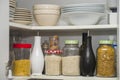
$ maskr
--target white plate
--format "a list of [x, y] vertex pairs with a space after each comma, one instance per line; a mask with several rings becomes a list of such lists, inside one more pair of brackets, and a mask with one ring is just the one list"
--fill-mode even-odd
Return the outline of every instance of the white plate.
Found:
[[21, 19], [32, 20], [32, 18], [26, 17], [18, 17], [14, 16], [15, 19]]
[[104, 13], [106, 11], [103, 9], [99, 10], [101, 9], [88, 9], [90, 8], [86, 9], [81, 9], [77, 8], [79, 9], [75, 8], [77, 9], [69, 9], [61, 10], [62, 13], [72, 12], [77, 11], [85, 11], [89, 12], [87, 11], [93, 12], [97, 12]]
[[100, 10], [103, 9], [104, 11], [105, 7], [70, 7], [68, 8], [61, 8], [61, 10], [65, 10], [72, 9], [97, 9], [95, 10], [100, 9]]
[[23, 16], [28, 17], [32, 17], [32, 15], [24, 14], [15, 14], [13, 15], [20, 17], [18, 16], [22, 16], [25, 17]]
[[29, 9], [25, 8], [16, 8], [16, 10], [28, 11], [31, 11]]
[[19, 20], [15, 20], [12, 22], [23, 24], [28, 25], [32, 23], [31, 21], [23, 21]]
[[14, 0], [10, 0], [9, 3], [16, 3], [16, 1]]
[[78, 4], [71, 4], [63, 6], [61, 7], [64, 8], [73, 7], [77, 6], [82, 7], [84, 6], [87, 7], [85, 6], [90, 7], [101, 7], [105, 6], [105, 4], [99, 3], [82, 3]]

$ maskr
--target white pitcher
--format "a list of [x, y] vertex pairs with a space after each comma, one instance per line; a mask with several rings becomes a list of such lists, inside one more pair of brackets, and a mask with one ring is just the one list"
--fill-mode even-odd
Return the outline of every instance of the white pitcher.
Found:
[[30, 58], [31, 62], [32, 75], [42, 75], [43, 70], [44, 66], [44, 58], [41, 46], [41, 37], [39, 36], [35, 36], [34, 41], [33, 52], [32, 50], [31, 56], [31, 60]]

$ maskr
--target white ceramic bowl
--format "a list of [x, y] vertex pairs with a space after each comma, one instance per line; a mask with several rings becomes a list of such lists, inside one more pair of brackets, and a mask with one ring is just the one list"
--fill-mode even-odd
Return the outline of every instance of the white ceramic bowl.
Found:
[[34, 10], [33, 13], [36, 14], [58, 14], [59, 15], [60, 14], [60, 10]]
[[34, 15], [36, 22], [41, 26], [55, 26], [57, 23], [59, 19], [60, 15], [58, 14], [40, 14], [38, 15]]
[[60, 6], [59, 5], [49, 4], [35, 4], [33, 7], [33, 9], [37, 10], [40, 9], [52, 9], [59, 10], [60, 8]]
[[89, 12], [68, 12], [70, 13], [66, 13], [62, 14], [62, 18], [63, 17], [65, 22], [66, 22], [70, 25], [94, 25], [98, 23], [103, 15], [105, 15], [103, 13], [99, 13]]

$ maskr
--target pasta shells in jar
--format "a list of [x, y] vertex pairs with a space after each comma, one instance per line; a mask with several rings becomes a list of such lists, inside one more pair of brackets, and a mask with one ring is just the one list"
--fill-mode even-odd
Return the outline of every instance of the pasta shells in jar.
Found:
[[97, 76], [106, 77], [111, 77], [115, 76], [115, 52], [113, 47], [112, 46], [112, 41], [110, 40], [100, 40], [99, 44], [100, 44], [97, 50], [97, 68], [96, 66], [97, 71], [96, 69]]

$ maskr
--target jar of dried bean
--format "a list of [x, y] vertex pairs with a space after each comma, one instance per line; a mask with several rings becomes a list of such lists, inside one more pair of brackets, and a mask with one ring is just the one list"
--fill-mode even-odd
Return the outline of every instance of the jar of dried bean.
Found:
[[15, 59], [13, 62], [13, 75], [16, 76], [30, 76], [31, 71], [30, 66], [30, 50], [32, 46], [31, 44], [25, 43], [15, 43], [17, 44], [13, 44], [14, 51]]
[[99, 42], [99, 46], [97, 50], [97, 69], [96, 67], [97, 71], [96, 69], [97, 76], [106, 77], [111, 77], [115, 76], [115, 52], [113, 46], [112, 48], [112, 43], [114, 43], [110, 40], [100, 40]]

